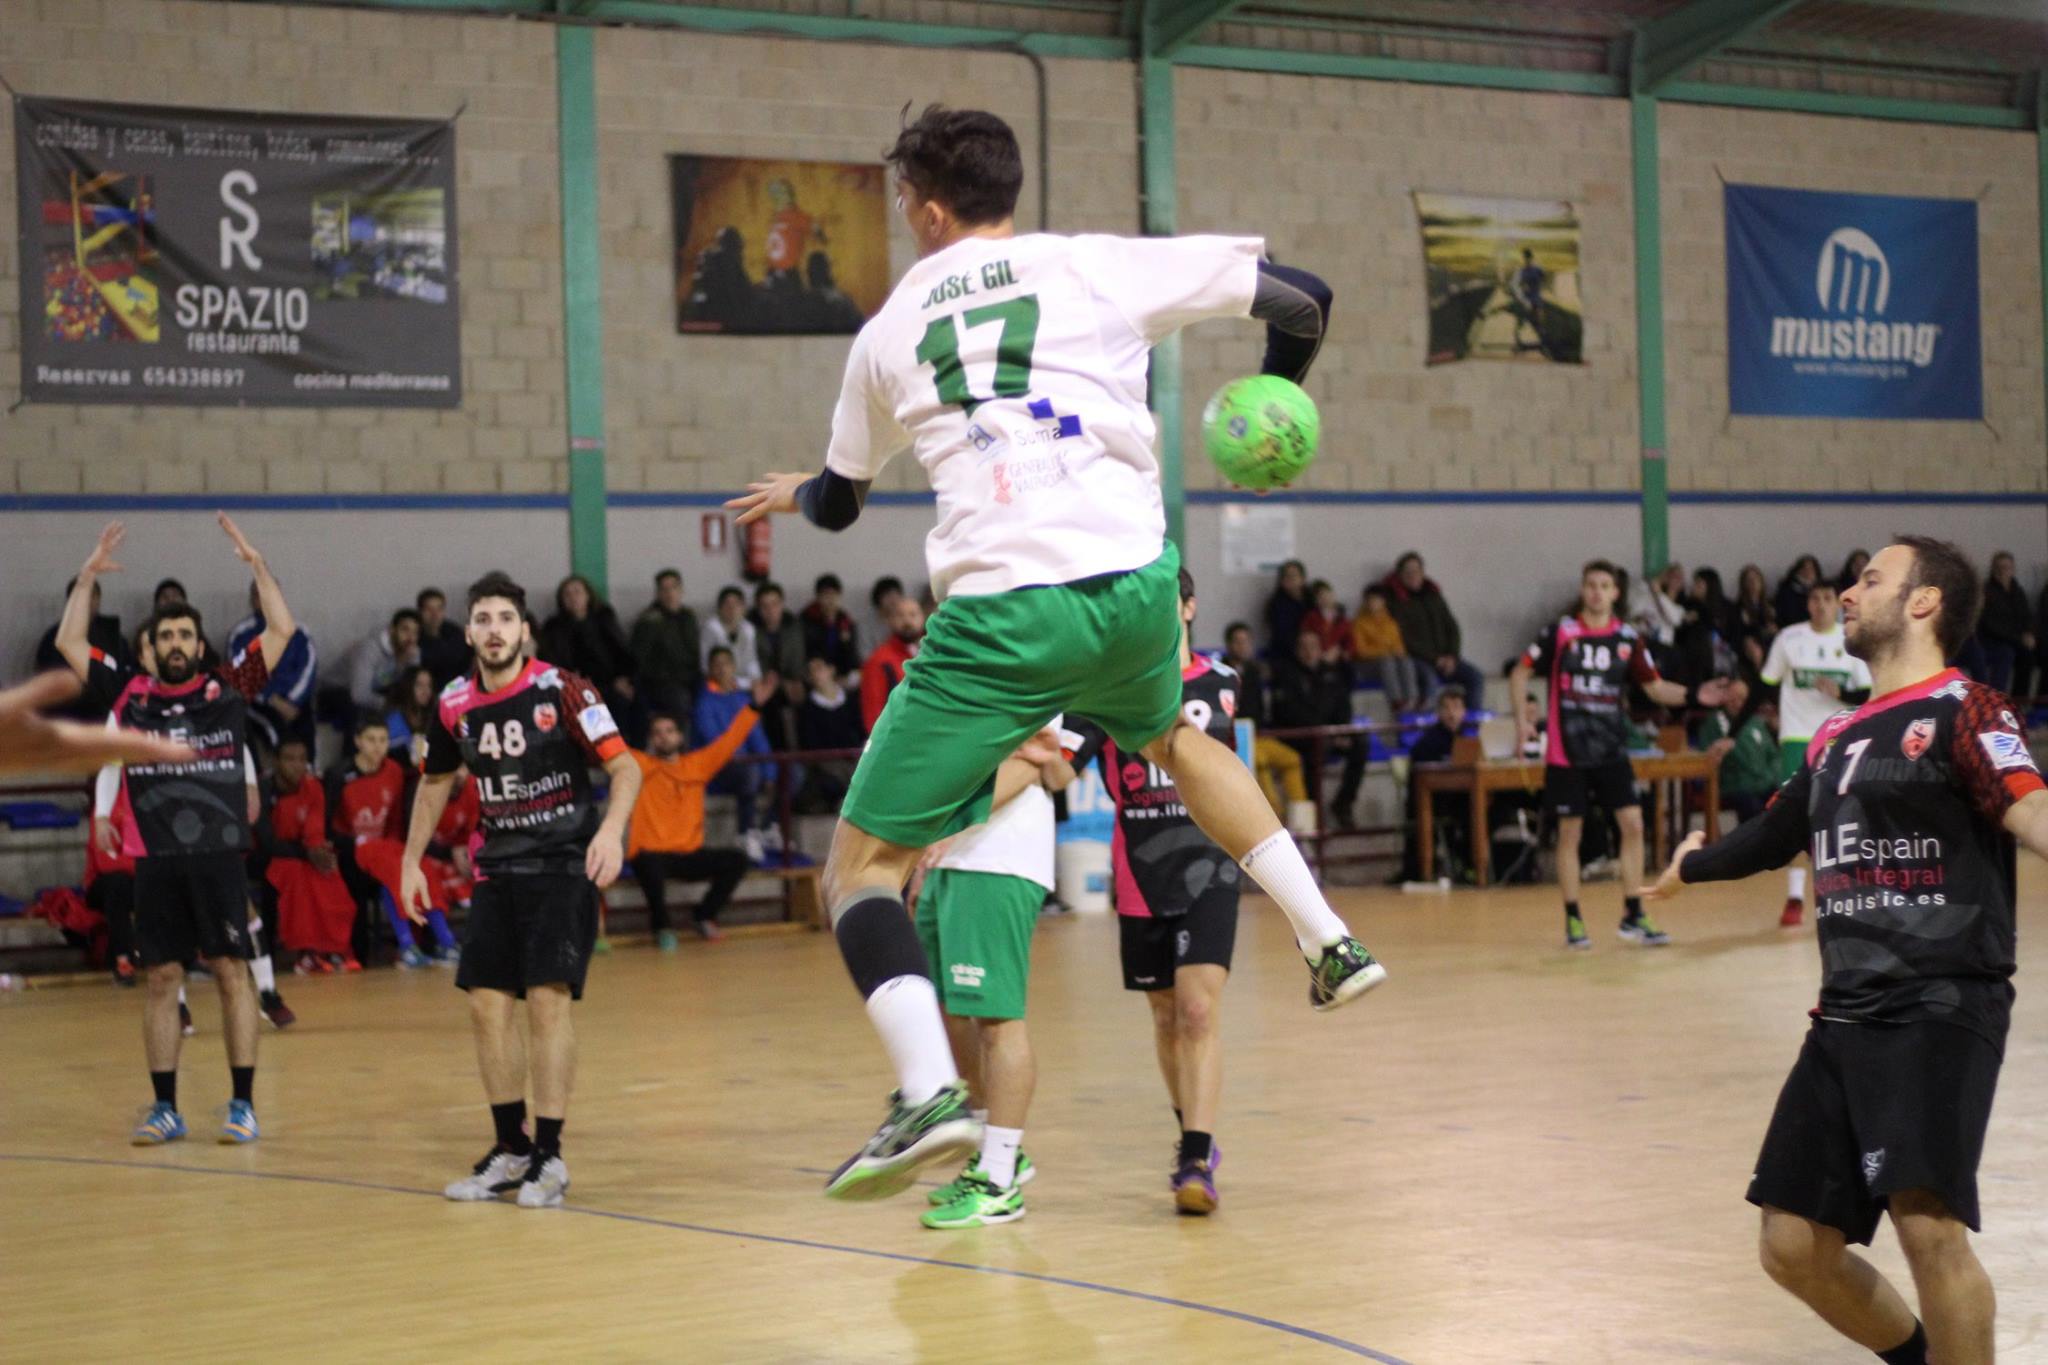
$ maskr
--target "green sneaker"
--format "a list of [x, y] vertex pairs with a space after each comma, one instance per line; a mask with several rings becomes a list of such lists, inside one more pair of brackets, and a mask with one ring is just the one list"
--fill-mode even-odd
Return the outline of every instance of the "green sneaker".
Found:
[[1646, 913], [1633, 919], [1623, 919], [1617, 933], [1622, 940], [1650, 947], [1665, 946], [1670, 943], [1669, 936], [1659, 928]]
[[916, 1107], [902, 1103], [899, 1091], [891, 1094], [889, 1115], [859, 1152], [842, 1164], [826, 1184], [826, 1195], [833, 1198], [862, 1201], [885, 1198], [900, 1193], [914, 1183], [916, 1172], [927, 1164], [972, 1155], [979, 1144], [981, 1126], [968, 1112], [966, 1083], [956, 1080]]
[[677, 934], [672, 930], [665, 930], [658, 931], [656, 942], [657, 949], [664, 953], [675, 953], [678, 949], [679, 943]]
[[[927, 1201], [935, 1207], [950, 1203], [959, 1198], [965, 1189], [968, 1176], [978, 1170], [978, 1159], [972, 1162], [952, 1181], [929, 1192]], [[1014, 1184], [1020, 1188], [1035, 1178], [1036, 1168], [1021, 1148], [1017, 1154], [1014, 1180]]]
[[921, 1215], [920, 1222], [924, 1227], [938, 1230], [977, 1227], [1009, 1222], [1022, 1218], [1025, 1212], [1020, 1185], [1013, 1183], [1008, 1189], [998, 1189], [976, 1166], [971, 1168], [960, 1177], [961, 1192], [956, 1198]]
[[1583, 919], [1577, 915], [1567, 915], [1567, 929], [1566, 948], [1574, 950], [1590, 950], [1592, 942], [1587, 932]]
[[1348, 936], [1325, 948], [1320, 959], [1311, 968], [1310, 1004], [1320, 1013], [1337, 1008], [1386, 981], [1387, 971], [1357, 939]]

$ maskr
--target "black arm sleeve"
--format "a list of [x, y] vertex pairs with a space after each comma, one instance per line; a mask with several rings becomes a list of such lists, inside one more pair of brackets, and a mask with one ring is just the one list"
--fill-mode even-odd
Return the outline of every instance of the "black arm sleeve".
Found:
[[1807, 796], [1812, 774], [1803, 768], [1774, 798], [1761, 817], [1747, 821], [1722, 840], [1686, 855], [1680, 865], [1680, 879], [1685, 883], [1732, 880], [1783, 867], [1806, 849], [1808, 835]]
[[840, 531], [853, 524], [862, 510], [871, 481], [849, 479], [828, 469], [799, 486], [796, 497], [799, 509], [809, 522], [829, 531]]
[[1327, 329], [1333, 296], [1328, 286], [1318, 277], [1306, 271], [1261, 260], [1258, 266], [1258, 278], [1251, 316], [1267, 324], [1267, 347], [1261, 373], [1283, 377], [1298, 383], [1305, 378], [1316, 357]]

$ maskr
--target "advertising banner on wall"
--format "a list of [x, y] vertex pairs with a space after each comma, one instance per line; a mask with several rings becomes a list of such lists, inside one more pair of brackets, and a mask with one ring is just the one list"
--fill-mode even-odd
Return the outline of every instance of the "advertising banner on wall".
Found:
[[1416, 192], [1414, 198], [1422, 234], [1429, 315], [1429, 365], [1474, 358], [1581, 364], [1583, 357], [1583, 327], [1579, 287], [1580, 226], [1570, 202]]
[[18, 98], [14, 101], [22, 316], [22, 391], [29, 402], [284, 406], [456, 407], [461, 397], [453, 123], [181, 109]]
[[883, 304], [891, 288], [883, 168], [879, 165], [678, 155], [670, 157], [676, 255], [677, 331], [685, 333], [784, 334], [854, 333]]
[[1729, 386], [1731, 414], [1890, 419], [1979, 420], [1983, 417], [1977, 207], [1973, 201], [1838, 193], [1731, 184], [1725, 187]]

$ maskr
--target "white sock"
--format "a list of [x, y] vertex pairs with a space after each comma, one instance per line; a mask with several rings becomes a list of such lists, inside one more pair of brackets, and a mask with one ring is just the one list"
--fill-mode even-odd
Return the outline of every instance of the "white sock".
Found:
[[1242, 861], [1243, 868], [1274, 899], [1289, 920], [1303, 956], [1313, 963], [1321, 956], [1322, 949], [1341, 940], [1349, 933], [1344, 923], [1329, 906], [1291, 835], [1282, 829], [1258, 844]]
[[188, 1005], [186, 988], [181, 985], [178, 991], [178, 1003], [182, 1006]]
[[276, 989], [276, 979], [272, 959], [268, 953], [251, 960], [252, 973], [261, 993], [273, 993]]
[[1014, 1182], [1016, 1171], [1016, 1160], [1023, 1130], [990, 1125], [984, 1127], [978, 1163], [986, 1177], [999, 1189], [1008, 1189]]
[[1795, 900], [1803, 900], [1805, 887], [1806, 871], [1802, 868], [1793, 868], [1788, 871], [1788, 899]]
[[924, 977], [905, 975], [883, 983], [866, 1001], [866, 1010], [895, 1067], [903, 1102], [914, 1105], [930, 1099], [939, 1089], [958, 1079], [933, 983]]

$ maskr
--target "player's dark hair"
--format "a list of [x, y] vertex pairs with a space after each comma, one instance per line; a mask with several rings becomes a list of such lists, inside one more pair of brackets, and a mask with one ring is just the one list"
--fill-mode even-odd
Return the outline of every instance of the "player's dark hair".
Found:
[[1815, 593], [1822, 592], [1833, 594], [1839, 592], [1836, 583], [1832, 580], [1824, 578], [1817, 578], [1807, 589], [1807, 597], [1809, 601]]
[[965, 226], [998, 223], [1013, 217], [1024, 178], [1022, 155], [1014, 132], [1004, 120], [987, 111], [950, 109], [932, 103], [914, 120], [905, 123], [884, 158], [922, 199], [944, 205]]
[[423, 622], [419, 612], [413, 608], [400, 608], [391, 615], [389, 626], [394, 627], [402, 622], [410, 620], [418, 628], [423, 628]]
[[201, 654], [204, 654], [204, 633], [203, 620], [199, 609], [186, 602], [172, 602], [157, 608], [152, 612], [145, 626], [146, 634], [153, 644], [158, 628], [167, 620], [188, 619], [192, 622], [195, 635], [201, 639]]
[[166, 578], [159, 581], [152, 593], [152, 602], [159, 600], [166, 589], [176, 589], [181, 599], [189, 597], [182, 582], [174, 578]]
[[472, 611], [479, 601], [489, 598], [498, 598], [510, 601], [517, 607], [523, 617], [527, 616], [526, 597], [524, 589], [504, 571], [493, 570], [471, 584], [466, 593], [466, 610]]
[[1249, 623], [1241, 620], [1235, 620], [1225, 626], [1222, 638], [1227, 641], [1232, 634], [1241, 630], [1249, 633], [1252, 628]]
[[1393, 574], [1398, 575], [1405, 569], [1408, 562], [1415, 561], [1419, 566], [1423, 566], [1424, 562], [1420, 552], [1413, 550], [1402, 552], [1395, 562]]
[[367, 730], [375, 729], [389, 731], [389, 725], [385, 716], [373, 712], [358, 717], [351, 732], [351, 742]]
[[885, 576], [876, 580], [871, 590], [870, 598], [872, 606], [879, 610], [883, 598], [890, 592], [904, 593], [904, 585], [899, 578], [892, 576]]
[[756, 585], [754, 599], [757, 605], [765, 594], [772, 592], [786, 599], [786, 594], [780, 584], [773, 580], [764, 580]]
[[814, 582], [814, 594], [830, 590], [843, 594], [844, 590], [842, 582], [838, 575], [828, 572], [818, 576]]
[[1606, 574], [1619, 585], [1622, 581], [1622, 575], [1616, 566], [1609, 560], [1598, 558], [1588, 561], [1582, 566], [1581, 580], [1597, 572]]
[[1186, 602], [1196, 596], [1196, 588], [1195, 581], [1191, 573], [1183, 566], [1178, 571], [1179, 595], [1181, 602]]
[[679, 730], [686, 730], [682, 720], [672, 712], [666, 711], [654, 711], [648, 717], [648, 724], [650, 731], [654, 724], [663, 721], [667, 721], [677, 726]]
[[733, 651], [725, 646], [719, 645], [713, 647], [706, 655], [707, 665], [721, 654], [725, 655], [729, 659], [737, 659]]
[[310, 754], [310, 747], [305, 739], [295, 734], [287, 734], [279, 739], [275, 752], [280, 756], [288, 748], [296, 747]]
[[744, 590], [736, 586], [728, 585], [721, 589], [717, 595], [716, 604], [721, 607], [728, 598], [738, 600], [744, 604], [745, 600]]
[[416, 594], [415, 607], [423, 612], [428, 601], [437, 600], [445, 604], [447, 595], [437, 587], [428, 586], [423, 588]]
[[1945, 659], [1954, 657], [1975, 630], [1983, 599], [1982, 581], [1967, 556], [1952, 543], [1925, 536], [1898, 535], [1893, 542], [1913, 550], [1914, 561], [1903, 589], [1907, 594], [1921, 587], [1933, 587], [1942, 593], [1942, 609], [1935, 623], [1935, 632]]
[[1462, 684], [1450, 684], [1440, 689], [1435, 701], [1439, 704], [1448, 699], [1455, 699], [1462, 702], [1467, 701], [1467, 693]]
[[657, 573], [653, 580], [657, 588], [667, 580], [673, 579], [680, 585], [683, 579], [681, 572], [674, 568], [665, 568]]

